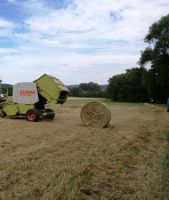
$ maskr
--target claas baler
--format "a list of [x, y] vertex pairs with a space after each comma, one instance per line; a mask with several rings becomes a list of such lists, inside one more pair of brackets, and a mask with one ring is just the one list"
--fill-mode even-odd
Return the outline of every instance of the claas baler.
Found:
[[29, 121], [38, 121], [42, 118], [45, 117], [44, 118], [53, 120], [55, 116], [55, 112], [51, 109], [45, 107], [46, 104], [62, 104], [66, 102], [68, 95], [69, 91], [67, 87], [58, 79], [50, 75], [46, 74], [45, 74], [33, 82], [28, 82], [18, 83], [13, 86], [13, 92], [12, 97], [7, 95], [5, 101], [0, 104], [0, 116], [3, 117], [20, 117], [24, 116]]

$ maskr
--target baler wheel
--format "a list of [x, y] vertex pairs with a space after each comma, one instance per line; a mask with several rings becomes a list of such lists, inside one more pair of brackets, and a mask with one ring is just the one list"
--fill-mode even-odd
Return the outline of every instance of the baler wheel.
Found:
[[36, 109], [29, 109], [26, 114], [26, 119], [29, 121], [31, 121], [34, 122], [32, 121], [37, 122], [40, 120], [40, 112]]
[[48, 114], [44, 117], [47, 119], [53, 120], [55, 118], [55, 114], [54, 110], [53, 110], [49, 108], [48, 108], [44, 110], [46, 111], [45, 112]]

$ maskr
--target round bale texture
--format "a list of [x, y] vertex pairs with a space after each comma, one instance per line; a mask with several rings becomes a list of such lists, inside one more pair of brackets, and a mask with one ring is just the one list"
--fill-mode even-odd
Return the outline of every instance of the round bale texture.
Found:
[[82, 107], [80, 115], [81, 117], [81, 119], [84, 125], [89, 126], [100, 127], [104, 128], [105, 127], [109, 124], [111, 117], [111, 112], [108, 107], [105, 104], [98, 102], [93, 101], [95, 102], [90, 102], [86, 104]]

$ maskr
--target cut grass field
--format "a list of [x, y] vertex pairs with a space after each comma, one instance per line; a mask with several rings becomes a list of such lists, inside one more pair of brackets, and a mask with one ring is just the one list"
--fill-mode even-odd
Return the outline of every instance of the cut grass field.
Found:
[[87, 103], [91, 101], [95, 101], [107, 104], [107, 105], [112, 106], [120, 105], [123, 106], [142, 106], [145, 104], [143, 103], [129, 103], [123, 102], [125, 103], [118, 102], [114, 102], [110, 99], [102, 98], [89, 98], [73, 97], [69, 97], [66, 103], [67, 104], [77, 104], [79, 105]]
[[42, 121], [37, 123], [33, 123], [18, 119], [0, 119], [0, 199], [5, 200], [91, 200], [167, 200], [169, 195], [169, 131], [169, 115], [163, 107], [152, 106], [148, 104], [129, 104], [113, 103], [107, 100], [98, 100], [109, 105], [112, 114], [112, 118], [108, 127], [104, 129], [87, 127], [83, 126], [80, 119], [80, 110], [84, 103], [92, 100], [90, 99], [69, 99], [65, 105], [61, 106], [54, 106], [56, 113], [56, 118], [52, 121]]

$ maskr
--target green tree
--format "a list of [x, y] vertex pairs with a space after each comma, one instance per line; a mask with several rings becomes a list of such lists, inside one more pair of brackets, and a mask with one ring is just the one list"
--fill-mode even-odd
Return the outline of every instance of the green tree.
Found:
[[98, 84], [93, 82], [88, 82], [90, 83], [81, 83], [79, 86], [80, 91], [81, 95], [81, 96], [88, 97], [100, 97], [102, 92], [101, 89], [101, 88]]
[[134, 68], [126, 70], [126, 73], [119, 75], [113, 76], [113, 77], [109, 79], [109, 83], [107, 89], [107, 91], [108, 97], [115, 101], [137, 102], [143, 102], [147, 100], [148, 98], [146, 89], [144, 85], [144, 77], [147, 72], [145, 69], [146, 68], [139, 67], [141, 68]]
[[76, 97], [80, 96], [80, 90], [78, 86], [77, 87], [69, 88], [70, 92], [70, 94], [68, 95]]
[[12, 96], [12, 94], [13, 86], [9, 84], [1, 84], [2, 89], [2, 93], [5, 94], [8, 92], [8, 95], [11, 96]]
[[169, 15], [163, 17], [157, 22], [156, 22], [150, 27], [149, 32], [145, 37], [145, 41], [148, 45], [146, 49], [141, 53], [141, 57], [139, 62], [140, 66], [145, 66], [149, 65], [150, 69], [149, 69], [147, 74], [145, 77], [145, 85], [146, 85], [149, 96], [151, 98], [156, 102], [162, 103], [166, 102], [167, 97], [169, 97]]
[[125, 90], [126, 82], [126, 78], [125, 74], [122, 74], [114, 76], [113, 77], [109, 79], [108, 83], [107, 92], [107, 96], [113, 100], [114, 101], [125, 101], [125, 95], [126, 97]]
[[103, 93], [105, 93], [104, 90], [101, 89], [101, 86], [96, 83], [92, 82], [88, 82], [90, 83], [81, 83], [79, 86], [75, 87], [71, 88], [73, 87], [69, 87], [70, 91], [70, 95], [72, 96], [79, 97], [104, 97], [105, 94]]

